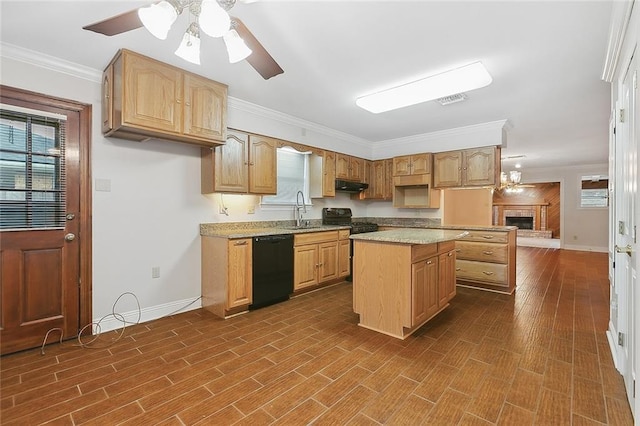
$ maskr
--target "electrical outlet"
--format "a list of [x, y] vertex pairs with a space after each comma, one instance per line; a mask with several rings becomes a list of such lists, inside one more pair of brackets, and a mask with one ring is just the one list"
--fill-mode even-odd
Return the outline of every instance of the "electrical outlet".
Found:
[[153, 266], [151, 270], [151, 277], [154, 278], [159, 278], [160, 276], [160, 267], [158, 266]]
[[255, 214], [255, 207], [254, 205], [250, 205], [247, 210], [247, 213], [250, 214]]

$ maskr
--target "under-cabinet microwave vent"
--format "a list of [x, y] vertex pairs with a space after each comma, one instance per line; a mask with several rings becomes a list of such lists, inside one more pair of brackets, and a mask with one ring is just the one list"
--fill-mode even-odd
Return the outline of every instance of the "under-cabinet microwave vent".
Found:
[[439, 98], [435, 101], [439, 102], [442, 105], [446, 105], [463, 101], [467, 99], [467, 97], [465, 93], [459, 93], [457, 94], [456, 94], [440, 98]]

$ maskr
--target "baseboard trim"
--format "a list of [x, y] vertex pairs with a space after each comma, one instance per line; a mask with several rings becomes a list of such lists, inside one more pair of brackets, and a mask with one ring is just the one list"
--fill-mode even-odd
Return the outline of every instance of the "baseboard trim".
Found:
[[[144, 308], [138, 312], [137, 310], [124, 313], [117, 312], [130, 326], [138, 320], [138, 316], [140, 316], [139, 323], [142, 323], [161, 318], [169, 315], [187, 312], [193, 310], [198, 309], [202, 307], [201, 298], [195, 299], [192, 298], [175, 301], [160, 305]], [[111, 315], [101, 318], [94, 319], [94, 332], [105, 332], [119, 329], [123, 327], [123, 322]], [[97, 331], [95, 324], [100, 322], [100, 329]]]
[[565, 244], [562, 248], [569, 250], [582, 251], [599, 252], [608, 253], [608, 250], [609, 251], [607, 247], [595, 247], [587, 246], [571, 245]]
[[614, 336], [617, 334], [614, 327], [612, 322], [609, 322], [609, 326], [606, 332], [606, 336], [608, 341], [614, 365], [617, 370], [620, 371], [617, 353], [617, 338]]

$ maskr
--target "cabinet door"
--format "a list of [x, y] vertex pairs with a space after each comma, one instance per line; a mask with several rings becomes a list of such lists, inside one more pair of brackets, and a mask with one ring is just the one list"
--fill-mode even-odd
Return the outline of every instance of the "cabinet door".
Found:
[[442, 307], [448, 303], [456, 294], [456, 279], [455, 262], [456, 258], [455, 253], [455, 249], [447, 253], [444, 253], [439, 256], [438, 279], [438, 298], [439, 296], [438, 306]]
[[434, 188], [445, 187], [458, 187], [462, 186], [462, 151], [452, 151], [448, 152], [435, 153], [433, 156], [434, 170], [433, 180], [434, 179]]
[[350, 159], [350, 175], [349, 179], [360, 182], [366, 182], [365, 165], [365, 160], [360, 158], [352, 157]]
[[423, 154], [411, 155], [411, 167], [410, 171], [412, 175], [421, 174], [431, 174], [431, 169], [432, 155], [429, 153], [421, 153]]
[[323, 172], [322, 195], [324, 197], [335, 197], [335, 190], [336, 168], [336, 156], [335, 152], [329, 151], [324, 151], [323, 156]]
[[411, 156], [402, 156], [398, 157], [394, 157], [392, 161], [393, 161], [393, 176], [407, 176], [411, 174]]
[[124, 61], [124, 84], [123, 124], [129, 124], [172, 133], [182, 133], [183, 111], [182, 105], [183, 97], [183, 75], [180, 70], [127, 52], [123, 57]]
[[416, 326], [427, 320], [438, 311], [438, 258], [434, 257], [426, 260], [412, 264], [412, 326]]
[[336, 168], [335, 173], [337, 179], [350, 179], [350, 157], [347, 155], [337, 153], [336, 156]]
[[104, 72], [102, 76], [102, 99], [101, 103], [102, 125], [102, 133], [106, 133], [113, 129], [113, 65], [110, 65]]
[[348, 239], [338, 241], [338, 271], [339, 277], [347, 277], [350, 273], [350, 240]]
[[377, 160], [372, 163], [371, 177], [370, 186], [370, 198], [377, 199], [384, 199], [385, 195], [386, 186], [386, 169], [387, 165], [386, 160]]
[[496, 148], [492, 147], [472, 149], [464, 150], [463, 177], [463, 181], [464, 185], [474, 186], [493, 185], [497, 183], [496, 178]]
[[249, 192], [256, 194], [266, 194], [275, 195], [277, 191], [277, 140], [261, 136], [249, 135], [250, 144], [249, 163]]
[[334, 279], [338, 277], [338, 241], [330, 242], [318, 244], [318, 282], [321, 283]]
[[307, 287], [315, 285], [318, 283], [318, 265], [319, 261], [318, 250], [318, 244], [311, 244], [295, 247], [294, 250], [294, 290], [298, 290]]
[[383, 200], [392, 200], [393, 196], [393, 159], [384, 159], [385, 165], [385, 172], [384, 185]]
[[243, 239], [241, 240], [230, 240], [228, 243], [228, 270], [227, 293], [227, 309], [239, 306], [247, 305], [252, 303], [252, 239]]
[[226, 192], [247, 193], [248, 189], [248, 135], [240, 132], [229, 132], [225, 145], [216, 147], [213, 154], [215, 158], [214, 169], [214, 188], [215, 192]]
[[227, 87], [223, 85], [204, 78], [189, 74], [185, 74], [184, 79], [184, 126], [183, 130], [185, 134], [212, 140], [221, 141], [225, 141], [226, 131]]

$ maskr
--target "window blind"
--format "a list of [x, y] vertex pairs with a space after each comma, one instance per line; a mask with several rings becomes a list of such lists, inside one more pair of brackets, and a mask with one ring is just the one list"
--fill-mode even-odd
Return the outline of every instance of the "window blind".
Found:
[[63, 228], [65, 224], [66, 205], [65, 146], [65, 129], [66, 117], [12, 106], [0, 105], [0, 230], [44, 228]]

